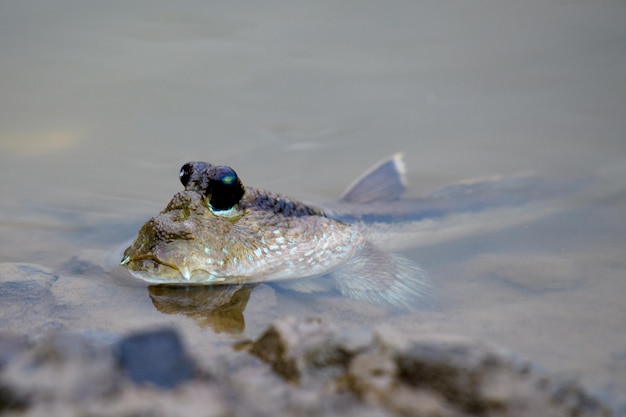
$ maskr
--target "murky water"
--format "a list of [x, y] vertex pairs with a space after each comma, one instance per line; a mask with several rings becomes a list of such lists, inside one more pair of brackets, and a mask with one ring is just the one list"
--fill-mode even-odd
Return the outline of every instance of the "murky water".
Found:
[[[292, 2], [234, 3], [186, 2], [185, 6], [154, 2], [83, 3], [13, 2], [0, 5], [0, 171], [0, 262], [37, 264], [59, 275], [48, 294], [55, 302], [35, 298], [1, 309], [3, 329], [36, 334], [53, 327], [105, 335], [148, 326], [177, 325], [183, 332], [192, 350], [207, 361], [229, 351], [232, 340], [255, 336], [273, 319], [287, 314], [317, 315], [350, 329], [387, 322], [410, 333], [447, 333], [465, 335], [495, 342], [553, 371], [578, 379], [619, 407], [626, 407], [626, 209], [626, 4], [614, 1], [584, 2], [563, 0], [520, 2], [482, 0], [473, 2]], [[532, 171], [550, 179], [593, 178], [596, 185], [557, 213], [501, 230], [421, 243], [418, 249], [403, 253], [427, 269], [437, 287], [442, 309], [390, 316], [384, 309], [331, 297], [286, 293], [267, 285], [211, 291], [148, 287], [114, 266], [120, 247], [180, 189], [176, 172], [186, 160], [205, 160], [232, 165], [246, 183], [307, 199], [331, 199], [372, 163], [399, 150], [405, 151], [412, 196], [467, 178]]]

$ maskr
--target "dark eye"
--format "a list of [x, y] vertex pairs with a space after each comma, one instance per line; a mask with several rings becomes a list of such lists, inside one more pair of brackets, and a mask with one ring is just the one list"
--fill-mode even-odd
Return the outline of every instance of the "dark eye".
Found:
[[189, 162], [182, 166], [182, 167], [179, 172], [179, 178], [183, 186], [187, 186], [191, 177], [191, 176], [193, 169], [193, 163]]
[[244, 188], [235, 171], [231, 168], [227, 166], [218, 166], [213, 169], [209, 176], [209, 185], [208, 189], [209, 203], [212, 209], [220, 211], [231, 209], [236, 206], [244, 195]]

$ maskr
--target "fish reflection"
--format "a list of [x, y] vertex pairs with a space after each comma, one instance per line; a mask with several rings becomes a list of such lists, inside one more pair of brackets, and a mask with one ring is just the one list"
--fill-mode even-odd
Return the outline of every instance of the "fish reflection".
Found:
[[165, 314], [182, 314], [193, 319], [201, 327], [210, 327], [217, 333], [223, 332], [235, 334], [243, 331], [245, 327], [244, 311], [247, 305], [251, 292], [255, 285], [231, 285], [209, 286], [181, 286], [153, 285], [148, 287], [149, 296], [158, 311]]

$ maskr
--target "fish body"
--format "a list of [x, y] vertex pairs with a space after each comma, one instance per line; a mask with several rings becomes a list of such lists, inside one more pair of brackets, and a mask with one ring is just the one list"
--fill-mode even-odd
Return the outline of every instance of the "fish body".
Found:
[[148, 221], [140, 230], [136, 241], [126, 251], [124, 264], [136, 276], [153, 283], [236, 284], [309, 277], [324, 274], [354, 256], [357, 248], [364, 244], [363, 236], [350, 224], [329, 218], [321, 210], [293, 201], [282, 195], [247, 187], [237, 209], [238, 215], [228, 217], [217, 214], [209, 208], [204, 195], [194, 190], [187, 190], [177, 193], [162, 212]]
[[427, 275], [417, 264], [386, 250], [411, 245], [399, 237], [404, 234], [419, 242], [418, 236], [411, 235], [411, 230], [433, 237], [438, 228], [456, 214], [474, 217], [488, 209], [518, 206], [536, 191], [536, 185], [525, 180], [493, 180], [450, 186], [421, 199], [405, 199], [406, 183], [401, 155], [397, 154], [373, 167], [350, 186], [339, 201], [324, 207], [301, 202], [280, 194], [244, 185], [232, 168], [203, 162], [189, 162], [180, 170], [180, 179], [185, 188], [174, 196], [165, 209], [142, 226], [135, 241], [125, 251], [121, 263], [135, 276], [151, 283], [172, 284], [241, 284], [278, 281], [284, 286], [303, 291], [314, 291], [335, 286], [346, 296], [389, 306], [412, 309], [432, 302], [431, 285]]

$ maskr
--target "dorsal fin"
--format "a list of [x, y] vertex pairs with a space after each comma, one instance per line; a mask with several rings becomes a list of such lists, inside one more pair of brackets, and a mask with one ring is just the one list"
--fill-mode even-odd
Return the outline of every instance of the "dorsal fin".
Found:
[[392, 156], [376, 164], [353, 182], [342, 195], [341, 200], [346, 202], [355, 203], [365, 203], [377, 201], [386, 201], [395, 200], [401, 197], [404, 193], [406, 189], [405, 167], [402, 159], [403, 153], [397, 153]]

